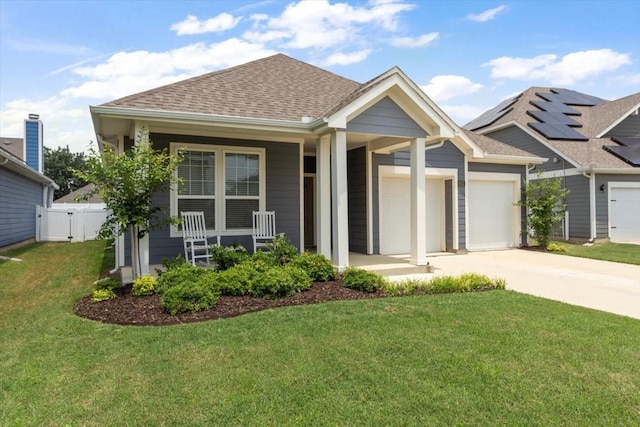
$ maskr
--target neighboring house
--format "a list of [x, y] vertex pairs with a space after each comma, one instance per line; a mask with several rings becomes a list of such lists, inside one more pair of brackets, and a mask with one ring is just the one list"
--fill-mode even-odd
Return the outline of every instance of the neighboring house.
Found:
[[611, 102], [592, 96], [566, 89], [533, 87], [505, 101], [463, 127], [534, 154], [549, 159], [530, 173], [529, 179], [538, 179], [536, 171], [541, 171], [541, 178], [561, 177], [564, 185], [570, 192], [567, 198], [568, 226], [568, 237], [577, 240], [609, 239], [618, 242], [640, 243], [640, 92]]
[[[36, 206], [48, 207], [52, 204], [54, 190], [59, 188], [54, 181], [42, 174], [43, 163], [42, 158], [42, 124], [36, 115], [30, 115], [29, 119], [25, 120], [25, 139], [0, 137], [0, 250], [7, 250], [16, 246], [33, 242], [36, 237]], [[26, 156], [26, 162], [22, 160]]]
[[[253, 210], [275, 210], [277, 232], [283, 232], [301, 250], [312, 245], [340, 268], [349, 264], [349, 251], [370, 254], [410, 254], [414, 264], [426, 265], [426, 253], [514, 247], [521, 245], [522, 209], [514, 207], [529, 168], [546, 160], [528, 152], [461, 129], [396, 66], [364, 85], [280, 54], [224, 70], [215, 72], [90, 107], [99, 145], [110, 144], [120, 153], [132, 146], [139, 131], [146, 128], [155, 147], [172, 151], [186, 150], [186, 159], [176, 172], [185, 181], [180, 188], [158, 194], [155, 202], [173, 215], [190, 210], [204, 211], [210, 233], [222, 235], [222, 244], [237, 242], [250, 247]], [[140, 246], [147, 262], [155, 263], [183, 252], [181, 234], [175, 226], [154, 231]], [[118, 264], [123, 266], [129, 249], [126, 237], [118, 240]]]
[[92, 184], [88, 184], [71, 192], [53, 201], [54, 205], [66, 204], [81, 205], [88, 205], [91, 207], [104, 207], [105, 205], [103, 201], [97, 193], [86, 199], [84, 197], [95, 189], [95, 186]]

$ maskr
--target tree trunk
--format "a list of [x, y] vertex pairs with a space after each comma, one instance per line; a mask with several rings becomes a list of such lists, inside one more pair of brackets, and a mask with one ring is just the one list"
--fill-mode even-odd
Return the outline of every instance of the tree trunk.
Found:
[[140, 275], [141, 266], [140, 265], [139, 240], [138, 235], [138, 227], [131, 224], [130, 229], [131, 251], [131, 256], [132, 276], [133, 280], [137, 279]]

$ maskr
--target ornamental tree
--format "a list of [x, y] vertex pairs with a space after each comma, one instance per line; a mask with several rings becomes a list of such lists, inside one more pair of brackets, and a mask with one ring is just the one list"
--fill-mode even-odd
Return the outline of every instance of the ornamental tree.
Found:
[[527, 220], [529, 232], [529, 236], [535, 238], [540, 246], [546, 247], [549, 241], [549, 237], [554, 226], [560, 222], [563, 218], [566, 210], [566, 205], [564, 201], [570, 190], [563, 188], [561, 178], [556, 178], [542, 179], [538, 172], [538, 179], [529, 181], [525, 185], [523, 189], [523, 198], [515, 205], [527, 207]]
[[109, 146], [105, 145], [101, 153], [95, 151], [93, 146], [90, 150], [86, 170], [76, 170], [77, 175], [88, 182], [94, 184], [95, 189], [84, 197], [88, 198], [97, 193], [101, 197], [110, 213], [100, 229], [98, 238], [115, 238], [129, 231], [131, 238], [131, 262], [134, 280], [139, 277], [142, 267], [139, 246], [140, 239], [160, 225], [179, 222], [178, 218], [164, 215], [160, 207], [153, 205], [152, 200], [157, 192], [165, 189], [179, 180], [174, 175], [174, 171], [183, 158], [182, 154], [174, 155], [168, 154], [166, 150], [154, 151], [145, 129], [141, 129], [138, 135], [137, 142], [131, 150], [118, 154]]

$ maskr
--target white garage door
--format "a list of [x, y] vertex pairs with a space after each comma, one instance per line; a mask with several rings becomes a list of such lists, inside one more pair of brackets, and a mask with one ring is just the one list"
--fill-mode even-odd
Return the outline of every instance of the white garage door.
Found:
[[514, 247], [515, 243], [516, 217], [518, 208], [514, 207], [514, 188], [517, 184], [512, 181], [471, 180], [468, 186], [468, 221], [469, 231], [468, 242], [470, 250], [494, 249]]
[[[381, 184], [380, 199], [380, 253], [385, 255], [410, 253], [410, 182], [409, 178], [393, 177], [384, 177]], [[426, 179], [426, 252], [438, 252], [444, 249], [443, 244], [444, 217], [443, 200], [444, 185], [442, 180], [434, 180]]]
[[640, 187], [633, 186], [635, 183], [623, 184], [610, 183], [609, 198], [609, 222], [610, 230], [609, 234], [610, 240], [615, 242], [640, 243]]

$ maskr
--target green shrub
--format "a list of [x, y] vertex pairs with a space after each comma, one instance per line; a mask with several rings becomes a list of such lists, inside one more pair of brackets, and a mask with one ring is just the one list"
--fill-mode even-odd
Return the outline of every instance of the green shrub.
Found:
[[121, 283], [117, 280], [113, 278], [109, 277], [105, 277], [94, 282], [93, 284], [94, 286], [94, 290], [108, 290], [113, 291], [117, 288], [120, 287]]
[[336, 276], [336, 269], [326, 257], [320, 254], [311, 254], [307, 252], [298, 255], [292, 259], [289, 265], [303, 269], [311, 279], [313, 281], [320, 281], [324, 282], [334, 280]]
[[489, 289], [494, 289], [494, 281], [485, 275], [474, 273], [465, 273], [458, 277], [459, 287], [461, 292], [473, 291]]
[[429, 285], [429, 281], [420, 279], [406, 279], [399, 282], [395, 282], [387, 281], [382, 289], [385, 294], [392, 296], [414, 295], [428, 293]]
[[234, 266], [224, 271], [219, 272], [216, 277], [215, 285], [222, 295], [232, 295], [239, 296], [248, 294], [251, 282], [256, 273], [256, 267], [263, 264], [256, 262], [247, 261], [245, 262]]
[[356, 267], [347, 267], [343, 274], [343, 281], [345, 287], [363, 292], [371, 293], [384, 288], [387, 282], [384, 276], [376, 273], [360, 269]]
[[279, 236], [274, 239], [274, 241], [266, 244], [268, 250], [268, 254], [275, 263], [279, 265], [283, 266], [291, 261], [295, 257], [299, 254], [299, 249], [292, 245], [288, 238], [284, 236]]
[[270, 252], [266, 252], [259, 250], [255, 252], [255, 253], [251, 255], [251, 260], [254, 262], [261, 262], [268, 265], [275, 266], [280, 265], [276, 261], [274, 256], [271, 256]]
[[156, 273], [160, 278], [165, 272], [185, 264], [187, 260], [185, 260], [180, 253], [176, 258], [163, 258], [161, 262], [163, 269], [156, 269]]
[[547, 245], [547, 250], [551, 252], [560, 253], [566, 253], [568, 250], [566, 246], [556, 243], [552, 242]]
[[249, 293], [254, 296], [261, 297], [285, 297], [310, 287], [312, 282], [308, 275], [300, 268], [287, 265], [283, 267], [269, 267], [261, 271], [255, 271], [256, 273], [252, 278], [249, 285]]
[[214, 307], [219, 299], [219, 294], [215, 291], [214, 287], [210, 285], [207, 277], [202, 277], [199, 281], [192, 283], [184, 282], [170, 288], [162, 295], [162, 306], [165, 311], [174, 316], [178, 314], [201, 311]]
[[437, 276], [431, 279], [428, 283], [428, 293], [432, 293], [436, 294], [441, 293], [452, 293], [458, 291], [459, 288], [458, 281], [455, 277], [446, 275], [441, 276]]
[[92, 296], [92, 301], [95, 303], [108, 300], [111, 299], [116, 298], [116, 296], [115, 292], [111, 289], [97, 289], [93, 291]]
[[215, 272], [211, 270], [196, 267], [189, 263], [183, 263], [185, 264], [180, 264], [173, 267], [160, 276], [156, 285], [156, 293], [164, 293], [169, 289], [175, 286], [185, 283], [187, 284], [196, 282], [204, 275], [214, 274]]
[[491, 279], [484, 275], [473, 273], [465, 273], [458, 277], [448, 276], [436, 276], [430, 280], [410, 279], [395, 283], [388, 282], [383, 289], [385, 294], [393, 296], [448, 293], [477, 291], [495, 289], [505, 289], [507, 283], [502, 279]]
[[217, 270], [222, 271], [226, 270], [247, 260], [249, 256], [246, 249], [242, 245], [236, 244], [224, 247], [216, 245], [212, 247], [210, 252], [212, 261], [215, 263]]
[[133, 281], [132, 294], [135, 296], [140, 296], [153, 295], [156, 291], [157, 280], [153, 277], [148, 275], [142, 275]]

